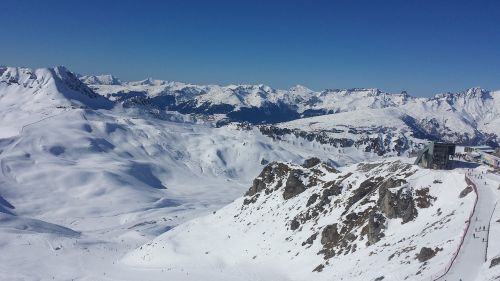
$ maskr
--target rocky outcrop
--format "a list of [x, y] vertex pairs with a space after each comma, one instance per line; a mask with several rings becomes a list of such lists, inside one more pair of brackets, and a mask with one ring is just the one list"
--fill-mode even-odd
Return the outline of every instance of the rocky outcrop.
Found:
[[326, 247], [330, 248], [337, 244], [339, 241], [341, 237], [337, 229], [337, 224], [335, 223], [336, 224], [327, 225], [323, 230], [321, 234], [321, 244], [322, 244]]
[[277, 179], [282, 177], [286, 175], [289, 171], [289, 166], [283, 163], [273, 162], [268, 164], [254, 181], [252, 185], [245, 195], [248, 196], [252, 196], [260, 192], [268, 187], [272, 183]]
[[412, 192], [407, 188], [399, 188], [394, 192], [391, 190], [406, 183], [406, 181], [402, 179], [394, 179], [390, 178], [383, 182], [379, 189], [379, 194], [378, 205], [382, 212], [390, 219], [395, 218], [402, 218], [402, 223], [406, 223], [414, 219], [417, 215], [417, 211], [415, 207], [415, 202], [413, 198]]
[[433, 249], [426, 247], [422, 247], [420, 251], [417, 255], [416, 258], [417, 258], [419, 262], [423, 262], [427, 261], [435, 256], [436, 254], [440, 249], [439, 248]]
[[319, 158], [313, 157], [303, 161], [305, 162], [301, 165], [305, 168], [311, 168], [321, 163], [321, 160]]
[[[267, 165], [261, 173], [254, 181], [248, 192], [244, 202], [251, 204], [264, 197], [264, 203], [274, 191], [274, 198], [278, 196], [285, 200], [292, 200], [289, 208], [299, 210], [293, 217], [287, 218], [287, 229], [294, 232], [314, 230], [307, 240], [301, 242], [303, 247], [309, 247], [318, 240], [322, 247], [318, 252], [326, 261], [335, 256], [344, 255], [355, 252], [357, 247], [363, 244], [369, 247], [383, 240], [388, 226], [388, 220], [397, 219], [404, 223], [410, 222], [418, 215], [417, 208], [429, 208], [436, 198], [431, 196], [429, 187], [420, 187], [415, 189], [406, 181], [416, 171], [416, 167], [399, 161], [366, 163], [358, 165], [355, 170], [334, 176], [338, 171], [316, 158], [306, 160], [301, 166], [297, 165], [273, 162]], [[314, 229], [321, 219], [336, 211], [339, 218], [333, 223]], [[311, 188], [315, 191], [307, 194], [308, 197], [297, 201], [292, 199], [300, 196]], [[423, 250], [421, 259], [425, 259], [428, 254], [427, 250]], [[303, 228], [313, 222], [313, 228]]]
[[383, 232], [385, 228], [385, 217], [379, 213], [371, 213], [369, 219], [367, 226], [367, 246], [377, 243], [381, 238], [385, 236]]
[[[371, 128], [367, 129], [357, 128], [348, 128], [348, 133], [354, 134], [356, 137], [348, 138], [331, 135], [330, 133], [334, 133], [345, 132], [341, 130], [339, 131], [333, 129], [330, 131], [308, 132], [298, 129], [281, 128], [273, 125], [262, 125], [258, 127], [261, 133], [275, 140], [285, 140], [287, 136], [292, 136], [303, 139], [307, 141], [315, 141], [323, 144], [327, 144], [339, 148], [354, 147], [366, 152], [371, 152], [380, 156], [388, 154], [397, 155], [401, 155], [407, 151], [412, 149], [416, 150], [418, 147], [412, 147], [412, 143], [405, 134], [395, 132], [395, 128]], [[378, 136], [373, 137], [374, 134]]]
[[302, 174], [302, 170], [293, 170], [289, 175], [286, 181], [283, 194], [283, 198], [286, 200], [291, 198], [303, 192], [306, 188], [300, 178]]

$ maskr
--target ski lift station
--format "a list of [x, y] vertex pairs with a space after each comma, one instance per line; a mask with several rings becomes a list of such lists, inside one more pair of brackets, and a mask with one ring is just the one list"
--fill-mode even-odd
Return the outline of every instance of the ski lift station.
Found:
[[455, 153], [456, 144], [447, 143], [432, 142], [427, 145], [421, 150], [419, 152], [416, 159], [415, 164], [425, 168], [436, 169], [452, 169], [452, 160], [450, 159]]

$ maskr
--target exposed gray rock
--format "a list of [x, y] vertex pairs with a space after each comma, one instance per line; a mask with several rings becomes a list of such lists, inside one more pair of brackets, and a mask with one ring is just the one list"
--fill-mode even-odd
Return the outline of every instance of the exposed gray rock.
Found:
[[290, 228], [292, 231], [298, 229], [300, 226], [300, 224], [298, 220], [295, 219], [291, 221]]
[[303, 192], [306, 188], [300, 178], [302, 174], [302, 170], [295, 170], [291, 171], [286, 181], [283, 194], [283, 198], [286, 200], [291, 198]]
[[430, 259], [435, 256], [438, 250], [439, 249], [434, 250], [430, 248], [424, 247], [422, 247], [420, 251], [417, 255], [417, 260], [418, 258], [419, 262], [424, 262]]
[[331, 247], [337, 244], [341, 238], [339, 232], [338, 234], [337, 225], [336, 223], [331, 225], [327, 225], [323, 230], [321, 234], [321, 244], [325, 245], [327, 247]]
[[470, 185], [468, 185], [465, 189], [460, 192], [459, 198], [463, 198], [469, 194], [469, 193], [473, 191], [473, 187]]
[[302, 246], [304, 246], [308, 244], [311, 245], [317, 237], [318, 233], [315, 233], [311, 235], [307, 240], [302, 243]]
[[402, 223], [408, 222], [412, 220], [417, 216], [417, 212], [411, 191], [405, 188], [400, 188], [394, 193], [389, 189], [402, 185], [407, 181], [399, 179], [395, 180], [391, 179], [387, 179], [379, 188], [379, 194], [378, 205], [382, 212], [389, 218], [402, 218]]
[[424, 187], [426, 188], [423, 188], [416, 190], [416, 195], [417, 195], [415, 200], [418, 208], [427, 208], [431, 206], [433, 201], [437, 200], [436, 199], [436, 197], [434, 197], [429, 194], [430, 190], [428, 187]]
[[359, 188], [354, 191], [352, 196], [348, 199], [344, 213], [344, 214], [348, 212], [351, 206], [355, 204], [357, 202], [362, 199], [367, 195], [375, 191], [377, 184], [382, 178], [378, 177], [376, 178], [370, 178], [362, 182], [359, 186]]
[[319, 196], [319, 195], [315, 193], [311, 195], [306, 204], [306, 207], [308, 207], [316, 202], [316, 201]]
[[313, 272], [322, 272], [322, 270], [323, 270], [325, 266], [322, 264], [318, 265], [314, 270], [313, 268]]
[[378, 242], [381, 238], [385, 236], [383, 232], [385, 228], [385, 218], [382, 214], [376, 213], [371, 213], [368, 221], [367, 242], [367, 246], [372, 245]]
[[495, 257], [497, 258], [493, 258], [491, 261], [489, 268], [493, 267], [500, 264], [500, 257]]
[[321, 160], [319, 158], [313, 157], [304, 161], [304, 164], [303, 162], [302, 167], [306, 168], [310, 168], [315, 166], [321, 163]]
[[268, 164], [254, 181], [252, 185], [245, 195], [248, 196], [252, 196], [258, 193], [267, 188], [268, 185], [274, 182], [277, 178], [285, 176], [289, 171], [288, 165], [281, 163], [273, 162]]

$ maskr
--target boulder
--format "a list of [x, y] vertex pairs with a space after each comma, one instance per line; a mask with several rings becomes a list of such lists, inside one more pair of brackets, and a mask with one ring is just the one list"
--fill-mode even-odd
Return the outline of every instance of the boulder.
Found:
[[417, 255], [417, 260], [418, 258], [419, 262], [424, 262], [430, 259], [436, 255], [437, 251], [427, 247], [422, 247], [420, 251]]
[[337, 225], [336, 223], [334, 224], [328, 225], [322, 230], [321, 237], [321, 244], [326, 246], [324, 247], [332, 247], [338, 243], [341, 237], [340, 236], [337, 229]]

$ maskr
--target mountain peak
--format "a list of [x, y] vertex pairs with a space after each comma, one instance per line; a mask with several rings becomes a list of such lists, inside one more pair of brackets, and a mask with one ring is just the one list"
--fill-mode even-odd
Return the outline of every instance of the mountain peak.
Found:
[[289, 89], [290, 92], [305, 93], [311, 93], [314, 91], [302, 85], [298, 84]]
[[80, 76], [79, 79], [84, 83], [88, 85], [90, 84], [99, 85], [121, 85], [122, 81], [118, 78], [110, 74], [106, 74], [102, 75], [98, 75]]

